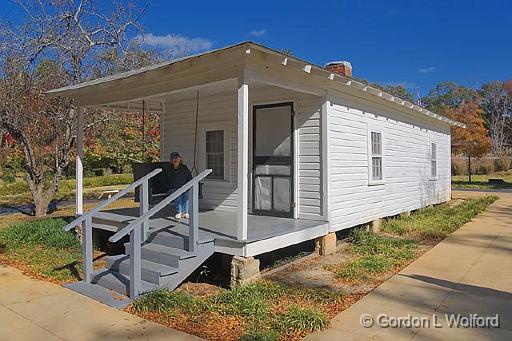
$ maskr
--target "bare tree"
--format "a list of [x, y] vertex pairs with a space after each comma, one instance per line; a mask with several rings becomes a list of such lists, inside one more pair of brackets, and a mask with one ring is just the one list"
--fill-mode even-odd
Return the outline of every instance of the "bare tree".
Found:
[[500, 81], [493, 81], [482, 86], [481, 92], [482, 106], [485, 112], [486, 123], [490, 134], [492, 146], [491, 152], [496, 156], [501, 156], [506, 153], [510, 140], [510, 128], [512, 117], [512, 94], [506, 91], [507, 90], [504, 83]]
[[[97, 0], [16, 0], [25, 13], [23, 24], [18, 26], [3, 22], [0, 28], [0, 69], [2, 73], [0, 91], [0, 129], [9, 133], [22, 148], [28, 184], [36, 207], [35, 216], [46, 215], [48, 205], [57, 192], [59, 181], [72, 156], [76, 127], [76, 109], [69, 99], [46, 99], [43, 92], [52, 88], [76, 83], [102, 74], [132, 68], [133, 57], [127, 58], [135, 49], [129, 37], [139, 31], [138, 22], [145, 9], [123, 0], [109, 2]], [[86, 130], [103, 119], [94, 115], [87, 115]]]

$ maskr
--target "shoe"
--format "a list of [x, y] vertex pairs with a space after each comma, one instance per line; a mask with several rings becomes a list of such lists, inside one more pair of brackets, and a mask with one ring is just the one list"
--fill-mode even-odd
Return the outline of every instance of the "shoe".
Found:
[[176, 219], [181, 219], [182, 216], [180, 212], [178, 212], [175, 216]]
[[185, 219], [189, 219], [189, 214], [188, 213], [184, 213], [180, 216]]

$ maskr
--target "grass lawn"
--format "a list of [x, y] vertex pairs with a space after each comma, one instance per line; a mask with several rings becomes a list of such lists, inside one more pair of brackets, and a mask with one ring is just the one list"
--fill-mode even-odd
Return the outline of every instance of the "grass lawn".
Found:
[[[74, 216], [74, 206], [57, 210], [47, 218], [39, 219], [23, 214], [13, 214], [0, 217], [0, 263], [8, 264], [20, 269], [26, 274], [33, 277], [59, 283], [80, 280], [82, 268], [80, 243], [73, 232], [66, 232], [62, 229]], [[120, 199], [108, 208], [136, 206], [133, 199]], [[96, 204], [85, 204], [85, 210], [91, 210]], [[94, 256], [101, 255], [97, 251]]]
[[20, 268], [24, 271], [36, 277], [43, 278], [56, 282], [62, 282], [73, 281], [79, 279], [81, 275], [81, 250], [79, 241], [73, 233], [69, 232], [64, 232], [62, 228], [66, 225], [66, 220], [59, 218], [54, 218], [39, 221], [16, 223], [0, 230], [0, 261]]
[[351, 257], [348, 261], [337, 264], [327, 265], [326, 269], [335, 273], [338, 278], [349, 283], [358, 284], [372, 282], [377, 283], [382, 281], [382, 275], [397, 272], [419, 256], [422, 252], [431, 247], [462, 226], [485, 209], [498, 198], [494, 196], [486, 196], [479, 198], [466, 200], [459, 204], [452, 206], [447, 203], [417, 210], [409, 216], [404, 215], [388, 219], [383, 222], [380, 233], [376, 234], [362, 230], [354, 230], [349, 238]]
[[495, 196], [486, 196], [480, 198], [472, 199], [468, 199], [458, 205], [452, 206], [447, 203], [425, 208], [418, 210], [409, 216], [401, 216], [393, 219], [389, 219], [384, 222], [381, 231], [394, 235], [407, 237], [423, 243], [437, 242], [456, 230], [469, 221], [475, 216], [486, 209], [492, 203], [498, 198]]
[[385, 273], [398, 270], [405, 266], [419, 255], [419, 248], [417, 243], [412, 240], [379, 235], [362, 230], [355, 230], [349, 238], [350, 248], [353, 257], [344, 263], [329, 265], [324, 268], [335, 273], [338, 278], [354, 284], [360, 284], [364, 282], [369, 282], [378, 281], [380, 276]]
[[[93, 198], [98, 196], [103, 191], [110, 188], [123, 188], [127, 185], [133, 182], [133, 174], [112, 174], [110, 175], [84, 178], [84, 194], [86, 198]], [[21, 204], [33, 202], [26, 182], [19, 178], [15, 183], [7, 183], [0, 180], [0, 204]], [[55, 199], [60, 200], [70, 198], [74, 196], [76, 179], [64, 179], [60, 181], [58, 193], [56, 195]]]
[[[512, 172], [508, 172], [501, 172], [490, 175], [472, 175], [472, 182], [470, 183], [467, 175], [452, 176], [452, 188], [471, 189], [512, 189]], [[507, 183], [503, 184], [497, 184], [493, 185], [489, 184], [488, 180], [489, 178], [496, 179], [502, 179]]]

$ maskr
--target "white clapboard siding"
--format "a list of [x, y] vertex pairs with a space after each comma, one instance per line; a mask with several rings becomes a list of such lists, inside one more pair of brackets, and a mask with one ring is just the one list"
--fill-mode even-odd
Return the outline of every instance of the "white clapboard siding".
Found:
[[[231, 92], [207, 97], [199, 96], [198, 135], [202, 133], [202, 128], [213, 125], [223, 127], [229, 137], [229, 154], [224, 156], [229, 159], [229, 178], [223, 181], [205, 179], [203, 189], [203, 199], [199, 200], [202, 208], [216, 209], [230, 211], [235, 211], [238, 206], [237, 180], [237, 92]], [[162, 159], [168, 160], [170, 152], [175, 150], [181, 153], [185, 162], [191, 170], [193, 166], [196, 101], [195, 96], [187, 99], [174, 100], [170, 98], [166, 98], [164, 117], [162, 121], [164, 125], [164, 140], [162, 144]], [[199, 159], [202, 154], [198, 145], [196, 156], [196, 164], [198, 171], [202, 171], [201, 166], [205, 161]], [[201, 143], [202, 139], [199, 135], [196, 143]]]
[[[320, 157], [320, 116], [321, 98], [273, 87], [249, 89], [250, 118], [249, 123], [250, 144], [249, 149], [249, 170], [252, 171], [252, 105], [282, 102], [294, 102], [296, 115], [295, 120], [297, 143], [297, 183], [298, 217], [323, 220], [321, 184], [321, 176], [322, 169]], [[236, 90], [228, 93], [199, 97], [199, 114], [198, 124], [200, 128], [197, 134], [201, 134], [201, 127], [212, 125], [218, 126], [222, 125], [228, 132], [230, 138], [229, 151], [229, 177], [226, 181], [206, 180], [203, 189], [203, 198], [200, 202], [201, 208], [235, 211], [238, 206], [237, 179], [237, 95]], [[162, 131], [161, 156], [162, 160], [168, 160], [171, 151], [180, 151], [190, 169], [193, 165], [193, 152], [195, 125], [196, 97], [176, 100], [170, 97], [166, 99], [165, 110], [162, 119]], [[199, 160], [201, 153], [197, 152], [197, 164], [200, 172], [200, 165], [204, 164], [204, 160]], [[251, 200], [252, 196], [249, 192], [249, 208], [252, 204]], [[253, 182], [249, 181], [249, 191]], [[201, 137], [196, 140], [201, 144]]]
[[[331, 100], [331, 105], [328, 110], [330, 120], [329, 131], [330, 162], [329, 205], [331, 230], [335, 231], [365, 223], [379, 218], [393, 215], [449, 200], [451, 195], [450, 184], [450, 127], [446, 124], [419, 115], [369, 104], [348, 95], [335, 94]], [[383, 144], [383, 165], [384, 183], [380, 185], [369, 185], [368, 176], [369, 169], [368, 154], [368, 129], [372, 127], [376, 127], [382, 132]], [[437, 153], [438, 175], [437, 180], [430, 180], [430, 142], [437, 142]]]

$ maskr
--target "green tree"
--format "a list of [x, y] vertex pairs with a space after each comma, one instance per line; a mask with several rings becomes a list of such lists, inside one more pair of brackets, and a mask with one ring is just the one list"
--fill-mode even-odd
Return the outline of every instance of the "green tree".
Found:
[[393, 85], [389, 84], [385, 85], [382, 85], [378, 83], [371, 83], [367, 80], [362, 78], [356, 78], [356, 80], [365, 84], [369, 85], [373, 87], [381, 90], [390, 94], [394, 96], [396, 96], [402, 99], [410, 102], [414, 102], [414, 95], [409, 91], [401, 84]]
[[408, 101], [412, 103], [415, 101], [413, 93], [412, 93], [406, 89], [403, 85], [399, 84], [397, 85], [383, 85], [382, 90], [393, 95], [398, 97], [404, 100]]
[[475, 100], [478, 95], [477, 91], [463, 86], [460, 86], [453, 82], [441, 82], [431, 89], [426, 97], [422, 98], [423, 103], [428, 110], [442, 115], [446, 115], [448, 111], [455, 109], [464, 102], [471, 102]]

